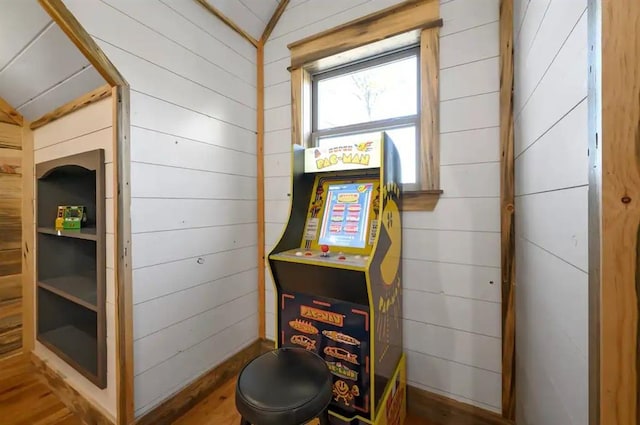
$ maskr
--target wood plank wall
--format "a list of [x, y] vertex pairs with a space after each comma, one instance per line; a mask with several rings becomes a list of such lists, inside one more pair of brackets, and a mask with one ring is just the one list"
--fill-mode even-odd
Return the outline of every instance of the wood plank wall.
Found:
[[595, 20], [591, 22], [590, 35], [595, 31], [593, 48], [597, 57], [589, 65], [598, 66], [595, 84], [590, 86], [590, 106], [595, 102], [601, 125], [599, 134], [599, 144], [589, 191], [596, 191], [601, 198], [599, 204], [601, 211], [600, 226], [599, 274], [600, 301], [599, 354], [599, 367], [591, 372], [599, 374], [600, 391], [599, 398], [599, 425], [623, 425], [640, 423], [640, 118], [640, 40], [637, 33], [640, 22], [640, 3], [636, 0], [604, 0], [596, 3]]
[[588, 202], [587, 13], [587, 0], [516, 0], [514, 14], [515, 62], [515, 89], [514, 98], [515, 132], [517, 290], [516, 295], [517, 346], [516, 355], [516, 407], [518, 423], [573, 424], [588, 424]]
[[507, 419], [515, 420], [515, 352], [516, 348], [515, 321], [515, 292], [516, 288], [515, 275], [514, 168], [514, 137], [513, 104], [514, 75], [513, 68], [513, 0], [500, 0], [500, 136], [501, 170], [501, 267], [502, 277], [501, 281], [502, 297], [502, 416]]
[[22, 345], [22, 296], [21, 273], [21, 234], [22, 174], [22, 130], [20, 126], [0, 123], [0, 294], [0, 359], [5, 358], [20, 352]]
[[258, 328], [257, 264], [256, 105], [256, 48], [192, 0], [153, 1], [147, 2], [120, 0], [64, 0], [67, 6], [129, 82], [131, 89], [131, 218], [132, 234], [135, 415], [139, 417], [257, 338]]
[[[440, 32], [441, 149], [440, 158], [441, 187], [444, 191], [434, 212], [409, 212], [404, 214], [404, 255], [405, 349], [408, 354], [409, 382], [414, 386], [497, 412], [501, 412], [501, 343], [500, 240], [499, 67], [499, 0], [453, 0], [441, 1], [440, 10], [444, 24]], [[278, 23], [265, 47], [265, 140], [264, 144], [265, 200], [265, 251], [269, 251], [281, 233], [289, 208], [291, 118], [288, 44], [400, 2], [396, 0], [346, 0], [333, 2], [292, 0]], [[266, 293], [266, 337], [273, 340], [275, 302], [272, 282], [267, 272]]]

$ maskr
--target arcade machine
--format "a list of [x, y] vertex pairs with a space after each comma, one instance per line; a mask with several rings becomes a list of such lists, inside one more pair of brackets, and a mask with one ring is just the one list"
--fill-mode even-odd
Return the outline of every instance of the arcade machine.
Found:
[[268, 258], [277, 294], [277, 346], [303, 347], [323, 357], [333, 375], [333, 398], [330, 408], [331, 423], [337, 425], [399, 425], [403, 423], [406, 411], [406, 363], [402, 348], [402, 294], [401, 267], [400, 164], [395, 146], [385, 132], [353, 143], [346, 143], [306, 149], [294, 145], [293, 160], [292, 204], [289, 220], [282, 237]]

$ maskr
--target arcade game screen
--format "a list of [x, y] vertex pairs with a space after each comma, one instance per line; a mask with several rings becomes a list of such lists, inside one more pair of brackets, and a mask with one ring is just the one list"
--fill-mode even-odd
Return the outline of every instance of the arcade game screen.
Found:
[[318, 244], [354, 248], [364, 248], [367, 242], [367, 234], [366, 230], [368, 222], [373, 183], [348, 183], [346, 184], [333, 184], [328, 187], [327, 199], [323, 215]]

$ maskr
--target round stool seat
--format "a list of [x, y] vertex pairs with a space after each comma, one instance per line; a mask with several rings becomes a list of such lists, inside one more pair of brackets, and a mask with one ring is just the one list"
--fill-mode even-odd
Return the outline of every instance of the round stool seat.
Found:
[[316, 417], [328, 407], [332, 397], [332, 379], [326, 363], [317, 355], [304, 349], [292, 348], [282, 348], [262, 355], [253, 360], [240, 372], [236, 389], [236, 406], [243, 419], [254, 425], [301, 425]]

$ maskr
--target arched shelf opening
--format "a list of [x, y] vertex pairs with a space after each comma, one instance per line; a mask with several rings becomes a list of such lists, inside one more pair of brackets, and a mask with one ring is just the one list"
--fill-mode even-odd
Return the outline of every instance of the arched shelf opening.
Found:
[[[37, 274], [37, 310], [36, 339], [59, 356], [97, 386], [103, 389], [106, 385], [106, 352], [105, 297], [105, 210], [104, 151], [100, 149], [36, 164]], [[79, 228], [61, 228], [57, 221], [65, 207], [82, 207], [71, 211], [85, 211], [80, 217]]]

